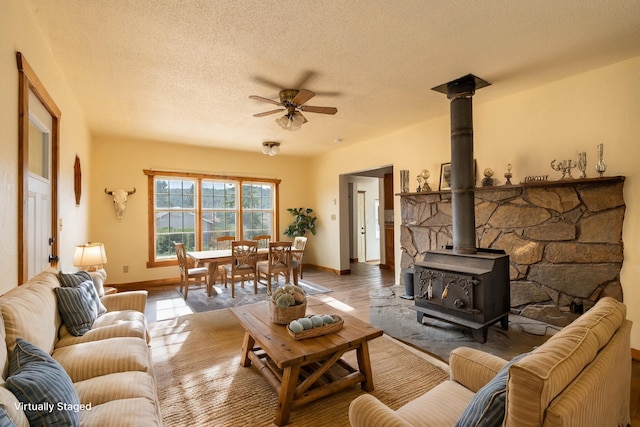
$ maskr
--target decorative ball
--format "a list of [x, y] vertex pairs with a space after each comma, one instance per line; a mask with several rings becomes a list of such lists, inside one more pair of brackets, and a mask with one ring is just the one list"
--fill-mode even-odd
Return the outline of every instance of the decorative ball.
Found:
[[291, 322], [290, 321], [289, 328], [292, 332], [297, 333], [301, 332], [305, 329], [301, 323], [299, 321], [295, 320]]
[[334, 322], [334, 320], [332, 316], [330, 315], [323, 315], [322, 318], [324, 323], [329, 324], [333, 324]]
[[315, 315], [311, 317], [311, 322], [312, 320], [313, 327], [319, 327], [323, 325], [324, 321], [323, 322], [323, 317], [319, 315]]
[[313, 324], [310, 318], [306, 317], [302, 317], [304, 318], [299, 318], [298, 321], [303, 327], [306, 330], [311, 329], [313, 326]]

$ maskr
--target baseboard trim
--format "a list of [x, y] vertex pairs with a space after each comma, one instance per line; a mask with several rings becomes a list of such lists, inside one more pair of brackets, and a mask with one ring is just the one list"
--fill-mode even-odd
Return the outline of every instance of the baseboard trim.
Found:
[[312, 264], [305, 264], [305, 266], [319, 270], [339, 275], [346, 275], [351, 274], [351, 270], [350, 269], [344, 270], [338, 270], [326, 267], [316, 265]]
[[[180, 280], [179, 276], [174, 278], [156, 279], [155, 280], [132, 282], [116, 284], [109, 283], [105, 285], [116, 288], [119, 292], [121, 291], [142, 290], [156, 288], [156, 287], [179, 286]], [[351, 270], [338, 270], [326, 267], [310, 264], [305, 264], [303, 269], [311, 268], [339, 275], [346, 275], [351, 274]]]
[[634, 360], [640, 361], [640, 350], [632, 348], [631, 349], [631, 355]]
[[132, 282], [117, 284], [113, 284], [109, 283], [105, 285], [117, 288], [119, 292], [122, 291], [140, 290], [144, 290], [157, 287], [170, 286], [179, 287], [180, 277], [174, 278], [157, 279], [146, 281]]

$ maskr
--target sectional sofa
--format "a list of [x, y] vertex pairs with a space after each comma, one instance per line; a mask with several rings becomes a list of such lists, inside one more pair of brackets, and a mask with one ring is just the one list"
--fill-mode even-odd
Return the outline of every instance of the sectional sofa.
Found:
[[[0, 336], [7, 345], [0, 345], [0, 425], [44, 425], [123, 426], [160, 426], [162, 422], [158, 400], [147, 326], [144, 314], [147, 295], [146, 291], [125, 292], [99, 297], [99, 291], [88, 284], [86, 275], [61, 275], [56, 269], [49, 269], [0, 297]], [[89, 323], [82, 321], [82, 314], [86, 312], [85, 307], [75, 307], [73, 304], [88, 305], [97, 312]], [[67, 318], [80, 316], [79, 326]], [[71, 295], [71, 309], [65, 295]]]

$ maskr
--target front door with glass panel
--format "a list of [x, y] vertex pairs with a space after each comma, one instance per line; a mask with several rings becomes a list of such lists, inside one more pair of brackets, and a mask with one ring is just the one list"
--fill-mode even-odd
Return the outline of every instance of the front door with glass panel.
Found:
[[51, 139], [52, 117], [36, 96], [30, 90], [29, 99], [28, 171], [28, 188], [27, 201], [28, 217], [27, 232], [28, 273], [29, 279], [49, 267], [52, 241], [51, 218], [52, 209], [51, 154]]

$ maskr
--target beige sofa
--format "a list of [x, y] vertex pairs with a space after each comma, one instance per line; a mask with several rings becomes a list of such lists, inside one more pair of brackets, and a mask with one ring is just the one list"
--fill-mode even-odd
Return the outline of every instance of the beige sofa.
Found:
[[0, 336], [6, 342], [6, 346], [0, 346], [0, 365], [2, 372], [0, 383], [0, 406], [16, 426], [29, 426], [29, 422], [16, 397], [6, 386], [10, 359], [19, 337], [47, 353], [62, 366], [72, 381], [82, 407], [76, 406], [70, 409], [79, 412], [80, 425], [93, 426], [160, 426], [162, 422], [157, 394], [145, 314], [147, 291], [125, 292], [101, 297], [101, 302], [108, 311], [96, 319], [91, 329], [82, 336], [73, 336], [62, 322], [58, 309], [55, 288], [60, 286], [57, 269], [49, 269], [31, 280], [0, 297]]
[[[606, 297], [598, 301], [591, 309], [541, 345], [508, 367], [506, 384], [504, 418], [502, 425], [512, 427], [545, 426], [569, 426], [584, 427], [627, 426], [630, 421], [630, 389], [631, 367], [630, 340], [631, 321], [626, 320], [626, 306], [612, 298]], [[395, 411], [390, 409], [371, 395], [362, 395], [351, 403], [349, 413], [350, 424], [355, 427], [396, 426], [454, 426], [478, 391], [493, 378], [508, 361], [478, 350], [461, 347], [452, 352], [450, 358], [450, 379]]]

